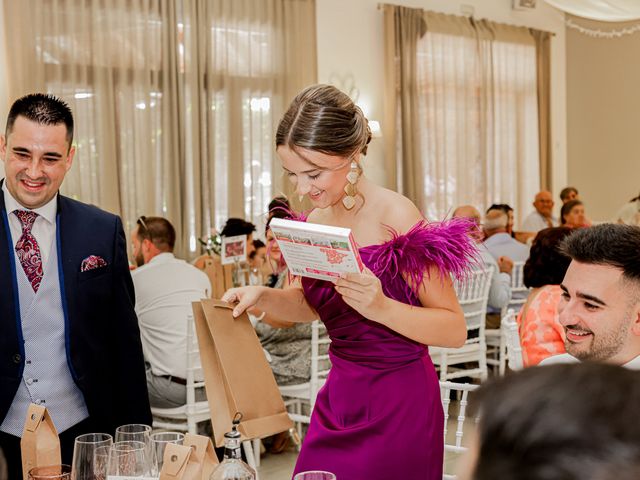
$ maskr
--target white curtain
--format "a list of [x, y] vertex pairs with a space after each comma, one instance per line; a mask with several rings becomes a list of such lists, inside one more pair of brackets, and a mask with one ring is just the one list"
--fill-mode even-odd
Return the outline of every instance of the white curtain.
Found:
[[[419, 207], [427, 218], [434, 220], [445, 218], [458, 205], [471, 204], [482, 210], [494, 203], [509, 203], [519, 219], [528, 210], [533, 197], [540, 187], [540, 155], [538, 127], [538, 102], [535, 40], [527, 29], [481, 21], [475, 22], [463, 17], [420, 11], [424, 26], [423, 31], [406, 37], [405, 42], [415, 42], [416, 50], [398, 48], [399, 40], [395, 38], [396, 50], [391, 75], [396, 77], [389, 84], [395, 86], [398, 107], [387, 109], [395, 115], [395, 120], [384, 122], [398, 126], [397, 151], [402, 169], [402, 189]], [[397, 30], [417, 23], [406, 7], [385, 6], [387, 17], [395, 16], [395, 24], [387, 23]], [[407, 67], [412, 61], [416, 67]]]
[[298, 90], [316, 81], [315, 0], [103, 0], [95, 3], [82, 0], [25, 0], [3, 2], [6, 37], [12, 39], [8, 62], [9, 94], [11, 100], [33, 91], [47, 91], [68, 100], [76, 121], [75, 141], [78, 147], [75, 162], [62, 187], [66, 194], [121, 215], [128, 230], [140, 215], [159, 215], [168, 218], [178, 230], [177, 253], [182, 256], [195, 256], [199, 249], [197, 238], [207, 233], [211, 227], [220, 227], [229, 216], [243, 217], [260, 225], [272, 194], [280, 191], [274, 171], [274, 129], [280, 114]]

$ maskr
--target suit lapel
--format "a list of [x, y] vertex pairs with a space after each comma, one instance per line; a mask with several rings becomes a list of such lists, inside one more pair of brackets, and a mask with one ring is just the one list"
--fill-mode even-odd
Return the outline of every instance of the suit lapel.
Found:
[[56, 231], [56, 238], [58, 258], [58, 269], [62, 300], [62, 304], [65, 320], [65, 342], [67, 346], [67, 353], [69, 365], [75, 378], [75, 372], [69, 357], [70, 334], [76, 324], [76, 320], [78, 315], [74, 292], [77, 291], [78, 270], [79, 266], [74, 263], [74, 252], [82, 246], [74, 243], [80, 238], [82, 238], [82, 234], [76, 231], [76, 227], [72, 213], [69, 211], [70, 206], [66, 198], [59, 194], [58, 197], [58, 205], [56, 221], [57, 226]]
[[[11, 345], [13, 352], [17, 348], [24, 353], [23, 347], [22, 334], [19, 311], [19, 302], [15, 271], [16, 265], [13, 253], [13, 244], [11, 240], [7, 214], [2, 190], [0, 190], [0, 322], [3, 337], [9, 342], [13, 339], [16, 339], [17, 343], [15, 347]], [[0, 183], [0, 189], [4, 181], [3, 179]]]

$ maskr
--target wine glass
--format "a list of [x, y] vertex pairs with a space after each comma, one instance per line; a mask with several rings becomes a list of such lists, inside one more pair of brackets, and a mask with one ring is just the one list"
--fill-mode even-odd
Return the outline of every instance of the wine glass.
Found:
[[308, 471], [304, 472], [301, 472], [295, 475], [294, 480], [336, 480], [335, 474], [329, 472], [323, 471]]
[[71, 468], [69, 465], [52, 465], [48, 466], [35, 467], [29, 470], [28, 475], [28, 480], [70, 480]]
[[137, 478], [144, 478], [153, 475], [152, 463], [148, 454], [148, 447], [143, 442], [131, 441], [114, 442], [110, 449], [107, 468], [107, 478], [114, 476], [118, 477]]
[[151, 446], [157, 469], [157, 474], [161, 471], [163, 463], [164, 454], [167, 444], [171, 443], [175, 444], [182, 445], [184, 440], [185, 434], [178, 432], [159, 432], [151, 434]]
[[155, 457], [153, 455], [150, 437], [152, 430], [150, 426], [143, 424], [128, 424], [117, 427], [115, 435], [115, 442], [130, 441], [135, 441], [144, 443], [147, 449], [147, 455], [151, 462], [155, 461]]
[[113, 439], [111, 435], [104, 433], [90, 433], [76, 437], [74, 445], [71, 480], [102, 480], [106, 478], [106, 472], [109, 448], [113, 443]]
[[150, 426], [142, 424], [128, 424], [120, 426], [116, 429], [115, 442], [134, 441], [142, 442], [146, 444], [150, 444], [150, 437], [152, 429]]

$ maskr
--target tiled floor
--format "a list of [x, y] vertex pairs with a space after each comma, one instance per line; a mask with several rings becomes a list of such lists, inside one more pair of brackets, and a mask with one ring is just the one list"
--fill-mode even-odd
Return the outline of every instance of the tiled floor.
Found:
[[275, 455], [273, 454], [263, 454], [259, 471], [260, 480], [290, 480], [291, 478], [297, 457], [297, 452], [287, 452]]

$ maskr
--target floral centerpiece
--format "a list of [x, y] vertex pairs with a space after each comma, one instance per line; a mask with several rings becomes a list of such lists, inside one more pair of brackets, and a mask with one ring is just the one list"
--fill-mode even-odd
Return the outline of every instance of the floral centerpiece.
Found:
[[221, 251], [221, 247], [222, 243], [221, 236], [216, 229], [212, 228], [208, 235], [198, 238], [199, 242], [206, 251], [208, 255], [220, 255]]

